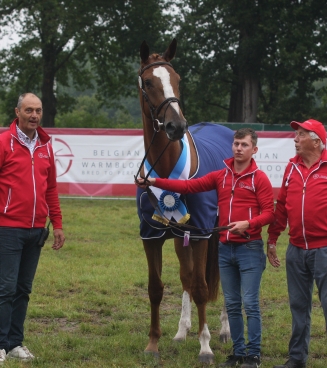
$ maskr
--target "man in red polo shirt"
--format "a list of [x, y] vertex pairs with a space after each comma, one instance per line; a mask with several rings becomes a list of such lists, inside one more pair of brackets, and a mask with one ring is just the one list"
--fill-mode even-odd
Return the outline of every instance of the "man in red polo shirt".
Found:
[[292, 333], [289, 345], [289, 359], [285, 364], [276, 366], [273, 368], [305, 368], [308, 357], [310, 335], [312, 296], [314, 281], [317, 285], [320, 299], [326, 322], [327, 320], [327, 198], [326, 192], [327, 186], [327, 153], [325, 149], [326, 139], [326, 131], [321, 122], [311, 119], [301, 123], [292, 120], [291, 126], [295, 131], [295, 141], [296, 156], [290, 160], [285, 170], [281, 189], [278, 196], [275, 214], [275, 223], [271, 224], [268, 229], [269, 236], [267, 252], [270, 263], [275, 267], [279, 267], [280, 263], [276, 253], [276, 242], [281, 232], [289, 225], [289, 244], [286, 254], [286, 268], [289, 299], [292, 316]]

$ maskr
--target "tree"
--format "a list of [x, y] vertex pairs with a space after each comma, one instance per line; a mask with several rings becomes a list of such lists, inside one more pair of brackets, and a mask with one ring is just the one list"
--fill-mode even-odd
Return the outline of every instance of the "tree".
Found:
[[326, 17], [327, 9], [323, 0], [232, 0], [227, 2], [222, 0], [183, 0], [181, 8], [180, 32], [177, 38], [181, 40], [178, 53], [183, 59], [178, 68], [183, 80], [181, 89], [183, 102], [187, 102], [186, 116], [198, 121], [201, 113], [202, 120], [240, 122], [254, 122], [279, 123], [295, 118], [304, 118], [315, 112], [315, 90], [312, 83], [327, 77], [326, 68]]
[[260, 119], [271, 123], [275, 121], [286, 122], [293, 120], [304, 120], [311, 117], [324, 121], [316, 102], [322, 92], [315, 86], [316, 82], [321, 81], [327, 77], [327, 60], [326, 56], [327, 48], [326, 38], [327, 34], [326, 23], [327, 10], [325, 1], [319, 0], [310, 0], [302, 1], [293, 0], [282, 4], [282, 9], [275, 9], [278, 14], [278, 21], [274, 18], [271, 23], [276, 22], [275, 31], [271, 33], [273, 41], [269, 43], [268, 51], [262, 69], [261, 106]]
[[[28, 0], [0, 0], [0, 26], [13, 25], [21, 40], [8, 50], [1, 50], [0, 80], [3, 87], [2, 94], [6, 100], [12, 102], [14, 95], [17, 102], [17, 95], [30, 90], [41, 95], [44, 110], [43, 126], [54, 127], [57, 110], [67, 111], [74, 101], [72, 97], [62, 92], [61, 86], [67, 86], [69, 79], [78, 89], [97, 88], [99, 100], [110, 106], [110, 101], [131, 93], [131, 85], [135, 85], [135, 61], [138, 56], [139, 45], [145, 39], [154, 44], [159, 43], [166, 28], [168, 17], [162, 15], [165, 4], [157, 0], [113, 0], [109, 2], [104, 0]], [[14, 105], [10, 104], [11, 111]]]

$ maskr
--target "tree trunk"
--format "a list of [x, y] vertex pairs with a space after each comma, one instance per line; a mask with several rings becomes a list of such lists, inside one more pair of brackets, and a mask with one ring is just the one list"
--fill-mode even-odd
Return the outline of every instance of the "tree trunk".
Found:
[[47, 127], [54, 127], [55, 125], [55, 116], [57, 111], [56, 108], [56, 97], [55, 97], [53, 89], [54, 85], [54, 77], [52, 78], [44, 78], [43, 81], [41, 89], [42, 96], [41, 98], [43, 106], [43, 113], [42, 126]]
[[43, 114], [42, 125], [45, 127], [55, 127], [55, 117], [57, 112], [56, 105], [57, 102], [54, 91], [55, 75], [54, 67], [52, 60], [45, 60], [44, 70], [43, 75], [43, 79], [41, 88], [41, 92], [42, 96], [41, 98], [43, 106]]
[[234, 81], [231, 86], [230, 100], [229, 107], [228, 118], [228, 122], [237, 123], [243, 122], [242, 118], [244, 117], [242, 116], [243, 110], [243, 91], [242, 84], [240, 80], [238, 70], [234, 67], [233, 70]]
[[242, 121], [246, 123], [253, 123], [257, 122], [258, 99], [259, 89], [259, 81], [256, 77], [250, 76], [245, 76], [243, 79], [243, 117]]

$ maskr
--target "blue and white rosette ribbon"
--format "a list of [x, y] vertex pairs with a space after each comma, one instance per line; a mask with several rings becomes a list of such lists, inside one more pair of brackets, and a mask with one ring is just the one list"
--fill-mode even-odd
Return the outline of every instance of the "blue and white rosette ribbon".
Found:
[[161, 194], [158, 203], [158, 205], [161, 211], [155, 210], [152, 218], [158, 221], [162, 222], [162, 217], [169, 218], [173, 217], [177, 222], [182, 223], [187, 222], [190, 216], [187, 212], [186, 206], [184, 204], [180, 199], [180, 194], [169, 191], [164, 190]]
[[[179, 223], [185, 223], [189, 220], [190, 216], [187, 212], [186, 206], [184, 204], [180, 199], [180, 193], [175, 193], [158, 188], [152, 187], [151, 189], [158, 200], [158, 205], [160, 209], [161, 213], [155, 209], [152, 219], [163, 223], [167, 223], [166, 218], [170, 221], [172, 217]], [[188, 141], [185, 134], [182, 140], [183, 148], [179, 159], [169, 177], [171, 179], [188, 179], [190, 170], [190, 150]], [[151, 170], [151, 166], [146, 159], [145, 164], [145, 176]], [[155, 170], [152, 170], [150, 177], [157, 178], [159, 177]]]

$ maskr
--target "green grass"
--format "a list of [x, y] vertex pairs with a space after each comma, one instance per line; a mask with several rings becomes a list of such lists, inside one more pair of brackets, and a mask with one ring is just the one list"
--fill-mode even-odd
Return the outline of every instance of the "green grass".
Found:
[[[43, 249], [32, 293], [25, 325], [25, 343], [38, 359], [30, 363], [6, 362], [5, 367], [37, 367], [48, 368], [67, 367], [76, 368], [89, 367], [158, 367], [157, 361], [143, 352], [148, 340], [150, 311], [147, 293], [147, 264], [138, 230], [139, 225], [135, 201], [63, 199], [61, 200], [66, 240], [64, 248], [56, 252], [51, 249], [52, 233]], [[163, 268], [163, 280], [165, 284], [164, 299], [161, 306], [161, 323], [163, 335], [160, 340], [161, 367], [201, 367], [197, 360], [200, 347], [197, 336], [198, 323], [195, 304], [193, 305], [192, 330], [185, 342], [175, 344], [172, 340], [177, 330], [180, 313], [182, 289], [179, 280], [178, 262], [173, 249], [173, 244], [171, 240], [164, 245]], [[262, 281], [261, 301], [263, 324], [262, 367], [271, 367], [286, 360], [291, 327], [291, 319], [287, 295], [284, 257], [288, 239], [284, 233], [277, 250], [283, 265], [278, 269], [274, 269], [268, 264]], [[308, 368], [319, 368], [326, 367], [327, 353], [326, 348], [325, 323], [315, 288], [312, 318], [312, 335]], [[217, 302], [209, 304], [207, 312], [211, 338], [211, 348], [215, 354], [217, 367], [231, 351], [232, 343], [222, 344], [219, 340], [220, 323], [219, 318], [222, 302], [222, 297]], [[263, 234], [266, 241], [266, 229]]]

